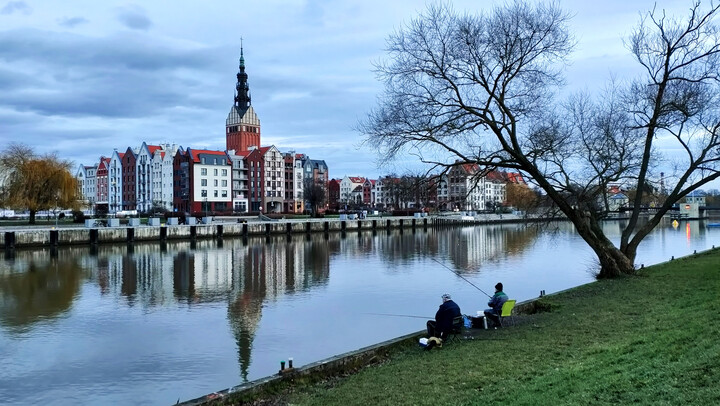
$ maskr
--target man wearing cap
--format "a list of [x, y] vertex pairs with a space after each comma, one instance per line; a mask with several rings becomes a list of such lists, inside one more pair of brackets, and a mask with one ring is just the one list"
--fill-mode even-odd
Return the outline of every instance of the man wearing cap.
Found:
[[492, 321], [497, 326], [501, 326], [500, 322], [500, 318], [502, 311], [503, 304], [508, 300], [508, 296], [503, 292], [503, 284], [498, 282], [495, 286], [495, 293], [488, 303], [491, 309], [486, 309], [484, 312], [485, 317]]
[[427, 330], [430, 337], [440, 337], [444, 342], [452, 328], [452, 322], [455, 317], [461, 316], [461, 312], [459, 307], [451, 298], [450, 294], [443, 294], [442, 299], [443, 303], [440, 306], [435, 316], [435, 320], [429, 320], [427, 323]]

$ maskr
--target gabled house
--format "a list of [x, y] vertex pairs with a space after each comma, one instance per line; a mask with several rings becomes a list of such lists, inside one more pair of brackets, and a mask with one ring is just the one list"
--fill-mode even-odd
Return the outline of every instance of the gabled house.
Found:
[[340, 192], [339, 203], [341, 208], [345, 208], [343, 206], [350, 203], [357, 203], [355, 199], [353, 199], [353, 192], [360, 186], [362, 192], [362, 186], [365, 181], [365, 177], [357, 177], [345, 176], [340, 183]]
[[80, 165], [75, 176], [78, 181], [78, 184], [83, 201], [83, 206], [89, 209], [93, 209], [96, 201], [97, 187], [96, 176], [97, 166], [92, 166]]

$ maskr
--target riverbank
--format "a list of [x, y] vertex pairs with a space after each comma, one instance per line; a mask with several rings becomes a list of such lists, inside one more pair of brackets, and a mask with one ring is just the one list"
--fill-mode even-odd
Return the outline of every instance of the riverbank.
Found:
[[[637, 276], [593, 282], [540, 300], [541, 306], [530, 307], [530, 314], [520, 315], [517, 326], [496, 330], [481, 331], [474, 339], [450, 344], [439, 350], [423, 351], [412, 341], [396, 347], [376, 364], [348, 376], [326, 379], [318, 383], [287, 385], [281, 391], [257, 395], [259, 404], [625, 404], [720, 404], [720, 390], [715, 384], [720, 377], [720, 324], [715, 320], [720, 309], [720, 250], [713, 250], [640, 270]], [[224, 405], [237, 403], [232, 393], [219, 400]]]

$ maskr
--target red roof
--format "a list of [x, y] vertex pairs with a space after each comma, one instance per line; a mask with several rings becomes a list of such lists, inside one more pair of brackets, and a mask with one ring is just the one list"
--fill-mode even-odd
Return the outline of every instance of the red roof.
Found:
[[193, 162], [199, 163], [200, 161], [199, 154], [203, 154], [216, 155], [223, 156], [227, 161], [227, 156], [225, 152], [223, 151], [205, 150], [187, 149], [189, 150], [187, 151], [192, 153]]
[[122, 159], [124, 157], [125, 153], [118, 153], [119, 158]]
[[354, 183], [363, 183], [365, 182], [365, 178], [361, 177], [349, 177], [349, 180]]
[[147, 145], [149, 152], [152, 156], [157, 150], [161, 149], [161, 146], [151, 145]]

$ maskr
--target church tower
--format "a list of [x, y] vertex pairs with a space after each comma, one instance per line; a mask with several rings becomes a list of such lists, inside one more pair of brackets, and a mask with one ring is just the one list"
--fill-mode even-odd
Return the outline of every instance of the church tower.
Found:
[[260, 147], [260, 122], [251, 104], [251, 100], [248, 83], [248, 76], [245, 70], [245, 64], [242, 45], [241, 46], [241, 55], [239, 61], [239, 69], [237, 75], [237, 82], [235, 92], [234, 103], [226, 119], [226, 150], [235, 150], [236, 154], [250, 150], [251, 147]]

